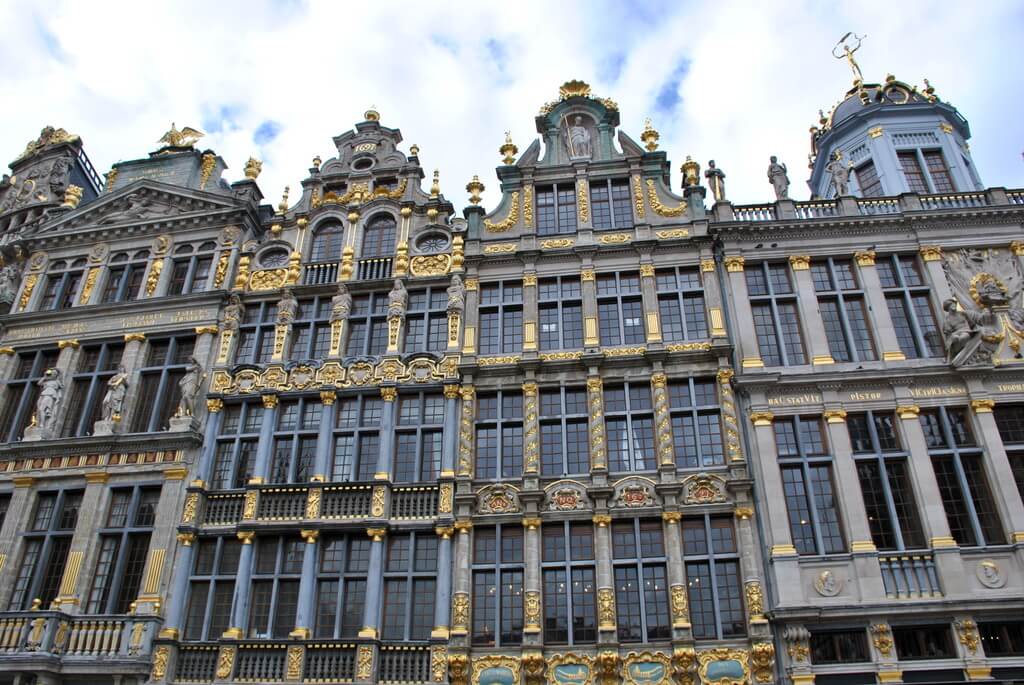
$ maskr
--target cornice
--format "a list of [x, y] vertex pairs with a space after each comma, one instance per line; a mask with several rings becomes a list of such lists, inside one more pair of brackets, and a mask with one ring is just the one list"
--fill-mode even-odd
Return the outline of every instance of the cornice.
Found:
[[116, 434], [112, 436], [89, 436], [4, 444], [0, 445], [0, 460], [7, 461], [15, 459], [129, 452], [155, 452], [188, 449], [198, 447], [202, 442], [202, 435], [196, 431], [172, 432]]

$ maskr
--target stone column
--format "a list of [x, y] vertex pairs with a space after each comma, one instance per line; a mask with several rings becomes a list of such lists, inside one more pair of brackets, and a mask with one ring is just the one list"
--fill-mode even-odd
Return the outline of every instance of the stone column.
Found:
[[437, 578], [435, 598], [434, 628], [431, 634], [432, 638], [448, 639], [450, 634], [450, 625], [449, 621], [452, 589], [452, 578], [454, 571], [452, 563], [452, 542], [451, 538], [455, 528], [451, 526], [439, 526], [434, 529], [438, 538]]
[[723, 301], [724, 295], [721, 290], [715, 261], [710, 253], [703, 253], [700, 264], [701, 278], [709, 321], [709, 333], [712, 338], [723, 338], [727, 335], [725, 326], [724, 307]]
[[386, 528], [368, 528], [367, 533], [372, 539], [367, 577], [367, 585], [364, 608], [363, 627], [359, 632], [359, 638], [377, 639], [380, 615], [383, 586], [383, 579], [384, 539], [387, 533]]
[[655, 270], [653, 263], [641, 263], [640, 268], [642, 297], [645, 316], [646, 343], [659, 343], [663, 340], [656, 289]]
[[394, 440], [395, 410], [397, 391], [396, 387], [380, 387], [381, 396], [384, 401], [379, 434], [380, 438], [380, 450], [378, 456], [376, 471], [373, 477], [377, 480], [387, 480], [391, 478], [392, 457], [394, 450]]
[[331, 459], [333, 452], [333, 430], [335, 422], [335, 407], [336, 393], [334, 389], [320, 391], [320, 398], [322, 405], [321, 423], [318, 427], [318, 435], [313, 474], [310, 480], [316, 482], [325, 482], [328, 478], [328, 472], [331, 468]]
[[467, 274], [465, 281], [466, 299], [463, 315], [463, 341], [462, 354], [467, 355], [475, 355], [477, 348], [477, 333], [479, 322], [478, 304], [479, 300], [479, 282], [476, 276]]
[[295, 624], [295, 628], [289, 636], [297, 639], [309, 639], [312, 635], [312, 628], [316, 613], [316, 587], [318, 540], [319, 530], [304, 529], [299, 532], [307, 544], [304, 551]]
[[596, 348], [600, 346], [598, 322], [598, 313], [596, 283], [596, 275], [594, 269], [588, 265], [581, 268], [581, 289], [584, 330], [584, 348]]
[[452, 599], [451, 620], [451, 635], [456, 636], [467, 636], [470, 629], [470, 598], [472, 587], [470, 539], [472, 527], [472, 522], [468, 520], [455, 521], [454, 528], [458, 533], [455, 548], [454, 587]]
[[868, 312], [881, 358], [886, 361], [902, 361], [906, 358], [899, 345], [890, 314], [875, 264], [875, 250], [870, 250], [855, 252], [855, 258], [859, 268], [860, 282], [865, 294], [865, 299], [868, 306]]
[[461, 403], [457, 475], [461, 477], [472, 477], [474, 472], [475, 412], [475, 389], [472, 385], [464, 384], [461, 390]]
[[183, 627], [183, 616], [185, 611], [190, 576], [193, 566], [193, 557], [195, 533], [189, 532], [183, 532], [176, 535], [176, 539], [178, 543], [173, 567], [176, 571], [171, 574], [171, 587], [167, 601], [167, 611], [163, 627], [158, 634], [160, 638], [176, 640], [180, 638], [180, 632]]
[[454, 477], [455, 460], [458, 449], [459, 413], [459, 406], [460, 388], [458, 384], [451, 383], [444, 386], [445, 407], [442, 437], [442, 452], [440, 472], [441, 477]]
[[241, 547], [233, 597], [231, 625], [222, 637], [233, 639], [242, 639], [246, 632], [249, 613], [249, 604], [251, 588], [251, 579], [254, 553], [252, 544], [255, 533], [251, 531], [238, 531], [237, 536], [242, 543]]
[[595, 528], [595, 546], [597, 581], [597, 606], [599, 637], [598, 642], [616, 642], [617, 621], [613, 571], [611, 559], [611, 517], [606, 514], [597, 514], [592, 517]]
[[212, 477], [216, 451], [216, 438], [220, 429], [223, 406], [223, 400], [219, 398], [206, 399], [207, 413], [203, 444], [197, 462], [194, 475], [204, 488], [208, 486]]
[[129, 384], [123, 407], [124, 408], [120, 426], [131, 426], [134, 419], [135, 412], [144, 409], [137, 406], [138, 386], [139, 377], [136, 372], [144, 363], [146, 335], [141, 332], [125, 333], [123, 337], [125, 344], [121, 363], [128, 375]]
[[[741, 256], [726, 256], [724, 261], [728, 277], [728, 284], [731, 291], [732, 317], [735, 324], [734, 331], [753, 331], [754, 327], [748, 292], [744, 273], [745, 259]], [[736, 355], [741, 361], [742, 368], [764, 368], [755, 336], [737, 336], [734, 342], [736, 347]]]
[[541, 640], [542, 620], [541, 561], [541, 548], [540, 531], [541, 519], [537, 517], [527, 517], [522, 520], [524, 532], [524, 641], [530, 644], [540, 644]]
[[273, 434], [276, 427], [276, 419], [279, 396], [273, 393], [266, 393], [261, 396], [264, 409], [259, 438], [253, 471], [253, 476], [248, 483], [256, 485], [265, 483], [269, 477], [273, 444]]
[[794, 278], [794, 287], [797, 294], [803, 322], [804, 334], [813, 365], [827, 365], [835, 363], [830, 350], [818, 304], [814, 286], [810, 273], [810, 257], [805, 255], [790, 256], [789, 260]]
[[538, 292], [537, 275], [535, 271], [530, 271], [523, 274], [522, 282], [523, 286], [523, 353], [536, 353], [539, 347], [538, 334], [539, 325], [538, 320]]
[[[987, 456], [982, 461], [992, 487], [998, 513], [1010, 543], [1024, 542], [1024, 507], [1004, 445], [996, 424], [993, 411], [994, 401], [990, 399], [972, 399], [971, 403], [977, 428], [976, 432]], [[990, 541], [996, 545], [1005, 541]]]
[[522, 384], [524, 445], [523, 466], [524, 475], [536, 475], [540, 472], [539, 441], [538, 385], [531, 380]]
[[92, 574], [87, 571], [83, 576], [81, 572], [83, 567], [90, 569], [95, 565], [94, 557], [99, 551], [94, 539], [94, 530], [99, 521], [105, 520], [104, 516], [109, 499], [108, 474], [102, 471], [85, 473], [86, 487], [82, 499], [75, 529], [63, 573], [57, 597], [53, 601], [50, 608], [76, 615], [83, 610], [83, 599], [87, 600], [88, 586], [92, 579]]
[[681, 526], [681, 513], [677, 511], [666, 511], [662, 513], [667, 567], [667, 580], [669, 585], [670, 611], [674, 636], [678, 639], [689, 639], [691, 626], [688, 604], [686, 574], [683, 560]]
[[934, 296], [934, 301], [939, 304], [953, 297], [951, 289], [946, 279], [943, 268], [942, 247], [934, 245], [924, 245], [919, 248]]

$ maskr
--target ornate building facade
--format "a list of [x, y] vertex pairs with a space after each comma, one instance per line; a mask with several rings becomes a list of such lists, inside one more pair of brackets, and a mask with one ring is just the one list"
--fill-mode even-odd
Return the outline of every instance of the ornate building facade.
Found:
[[812, 133], [811, 202], [789, 200], [787, 168], [772, 159], [773, 203], [736, 207], [727, 199], [722, 171], [685, 159], [681, 192], [671, 190], [669, 161], [650, 125], [635, 140], [619, 129], [618, 104], [571, 80], [535, 117], [538, 138], [521, 155], [510, 139], [501, 146], [500, 202], [492, 213], [480, 206], [484, 184], [474, 176], [462, 217], [421, 165], [418, 151], [370, 110], [325, 161], [315, 157], [297, 197], [263, 205], [255, 158], [233, 184], [216, 152], [198, 149], [199, 131], [172, 128], [148, 157], [116, 164], [101, 183], [75, 135], [48, 128], [18, 157], [0, 189], [0, 322], [0, 512], [0, 682], [591, 684], [944, 682], [1024, 679], [1024, 379], [1017, 370], [1024, 331], [1024, 192], [982, 187], [969, 157], [967, 121], [933, 93], [890, 78], [880, 84], [858, 83]]

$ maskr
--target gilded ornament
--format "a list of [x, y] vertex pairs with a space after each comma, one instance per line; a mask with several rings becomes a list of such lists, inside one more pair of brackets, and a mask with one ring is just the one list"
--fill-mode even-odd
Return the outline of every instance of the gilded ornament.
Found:
[[670, 207], [662, 203], [659, 199], [654, 179], [646, 179], [648, 202], [654, 212], [660, 216], [667, 217], [676, 217], [681, 215], [687, 210], [687, 204], [685, 200], [681, 201], [679, 205], [675, 207]]
[[975, 655], [980, 644], [980, 638], [977, 625], [971, 618], [954, 621], [957, 632], [959, 641], [972, 656]]
[[470, 193], [470, 197], [469, 202], [474, 206], [479, 205], [481, 201], [481, 197], [480, 194], [485, 190], [485, 186], [479, 179], [478, 175], [474, 175], [471, 181], [466, 186], [466, 191]]
[[692, 647], [681, 646], [673, 649], [672, 661], [673, 671], [673, 677], [679, 685], [693, 685], [694, 681], [693, 672], [697, 662], [696, 650]]
[[321, 499], [321, 488], [310, 488], [308, 492], [305, 514], [305, 519], [316, 519], [320, 517]]
[[481, 680], [482, 674], [486, 671], [495, 672], [506, 671], [506, 673], [497, 676], [494, 682], [516, 684], [520, 683], [520, 661], [518, 657], [491, 655], [474, 655], [472, 662], [472, 671], [471, 682], [481, 685], [486, 682]]
[[444, 683], [448, 667], [448, 657], [447, 648], [443, 645], [436, 644], [431, 646], [431, 678], [434, 683]]
[[519, 216], [519, 191], [512, 191], [510, 198], [510, 208], [509, 213], [505, 219], [496, 223], [486, 219], [483, 222], [486, 229], [490, 232], [495, 233], [508, 231], [517, 223]]
[[643, 277], [655, 277], [655, 268], [653, 264], [640, 264], [640, 275]]
[[119, 172], [118, 168], [112, 167], [105, 175], [105, 192], [111, 192], [117, 179]]
[[153, 296], [158, 285], [164, 264], [164, 259], [156, 259], [152, 262], [146, 281], [145, 292], [146, 296]]
[[600, 588], [598, 591], [598, 609], [599, 627], [603, 630], [614, 630], [616, 623], [616, 615], [614, 591], [612, 588]]
[[572, 247], [575, 243], [574, 239], [564, 238], [562, 239], [550, 239], [541, 241], [540, 244], [541, 249], [556, 249]]
[[599, 243], [609, 245], [629, 243], [633, 238], [632, 234], [626, 233], [616, 233], [612, 234], [601, 235], [598, 239]]
[[679, 169], [683, 175], [683, 181], [684, 185], [691, 187], [699, 185], [700, 165], [696, 161], [692, 160], [691, 156], [687, 155], [684, 162]]
[[751, 665], [756, 681], [762, 683], [770, 683], [773, 679], [773, 668], [775, 652], [773, 643], [768, 642], [757, 642], [752, 645], [750, 653], [750, 659]]
[[24, 311], [28, 304], [38, 279], [38, 275], [34, 273], [30, 273], [25, 278], [24, 285], [21, 296], [19, 300], [19, 310]]
[[172, 148], [191, 148], [204, 134], [196, 129], [186, 126], [179, 131], [172, 121], [171, 128], [157, 142], [164, 143], [165, 147]]
[[216, 163], [216, 157], [213, 153], [207, 152], [202, 155], [200, 170], [200, 180], [199, 189], [203, 191], [214, 170]]
[[568, 352], [562, 352], [540, 353], [539, 358], [540, 356], [541, 361], [560, 361], [577, 360], [581, 359], [583, 354], [582, 351], [570, 351]]
[[[542, 652], [538, 651], [527, 651], [522, 654], [521, 661], [525, 683], [525, 685], [542, 685], [546, 682], [545, 673], [547, 662]], [[539, 631], [539, 623], [537, 629]]]
[[873, 645], [882, 657], [888, 658], [891, 656], [894, 645], [891, 629], [888, 624], [875, 624], [870, 627], [870, 631], [873, 637]]
[[633, 196], [634, 208], [637, 218], [641, 219], [645, 218], [645, 207], [641, 182], [641, 176], [637, 174], [633, 176]]
[[357, 656], [356, 673], [355, 675], [357, 680], [369, 680], [372, 675], [374, 656], [374, 647], [369, 644], [360, 644], [358, 650]]
[[672, 585], [670, 588], [670, 595], [672, 618], [674, 627], [684, 627], [689, 624], [688, 603], [687, 599], [686, 588], [682, 585]]
[[251, 520], [256, 518], [257, 503], [258, 497], [258, 490], [253, 489], [246, 492], [244, 503], [242, 518], [245, 520]]
[[587, 188], [587, 184], [584, 180], [577, 181], [577, 202], [579, 221], [584, 224], [589, 223], [589, 205]]
[[750, 413], [749, 417], [754, 426], [771, 426], [774, 419], [774, 413], [767, 411], [756, 411]]
[[79, 302], [81, 304], [88, 304], [101, 270], [100, 266], [94, 266], [89, 269], [83, 287]]
[[597, 655], [595, 659], [595, 668], [598, 685], [621, 685], [622, 681], [620, 674], [620, 667], [621, 659], [617, 651], [613, 650], [602, 650]]
[[660, 137], [659, 132], [655, 129], [653, 127], [651, 119], [649, 117], [644, 119], [644, 128], [640, 136], [641, 140], [645, 145], [646, 150], [649, 152], [653, 152], [657, 150]]
[[235, 646], [222, 646], [219, 651], [215, 675], [216, 679], [225, 680], [230, 679], [232, 675], [236, 650]]
[[590, 281], [592, 282], [596, 280], [596, 276], [595, 272], [593, 268], [585, 268], [580, 271], [581, 280], [585, 282]]
[[61, 208], [66, 209], [74, 209], [78, 207], [83, 193], [83, 188], [73, 184], [69, 184], [65, 191]]
[[183, 511], [181, 521], [182, 525], [193, 522], [195, 518], [198, 501], [198, 493], [194, 492], [190, 492], [187, 496], [183, 507]]
[[451, 685], [468, 685], [470, 673], [469, 658], [467, 654], [450, 654], [448, 657], [448, 669], [450, 676], [450, 681]]
[[507, 254], [516, 252], [517, 248], [517, 243], [496, 243], [485, 247], [483, 251], [486, 254]]
[[440, 485], [438, 511], [442, 514], [448, 514], [452, 513], [453, 507], [453, 485], [450, 483], [443, 483]]
[[468, 631], [469, 623], [469, 608], [470, 606], [468, 594], [463, 592], [457, 592], [453, 595], [452, 606], [452, 627], [454, 631], [459, 631], [463, 632]]
[[526, 632], [538, 632], [541, 628], [541, 601], [540, 592], [536, 590], [527, 590], [524, 594], [524, 605], [525, 627]]
[[855, 251], [855, 258], [859, 266], [874, 266], [875, 262], [876, 254], [874, 250]]
[[413, 257], [410, 264], [410, 271], [413, 276], [422, 277], [446, 275], [449, 272], [452, 265], [452, 257], [447, 254], [438, 254], [434, 255], [418, 255]]
[[163, 680], [166, 674], [170, 653], [170, 648], [166, 645], [160, 645], [153, 651], [153, 656], [151, 672], [151, 681], [159, 681]]
[[524, 222], [525, 228], [531, 228], [533, 225], [533, 185], [525, 185], [523, 189], [524, 197], [523, 204]]
[[724, 260], [727, 272], [744, 272], [745, 259], [743, 256], [726, 256]]
[[262, 170], [262, 162], [251, 156], [244, 165], [244, 174], [247, 179], [253, 180], [257, 179]]
[[502, 155], [502, 160], [505, 165], [511, 165], [515, 163], [515, 156], [518, 152], [518, 148], [512, 141], [510, 131], [505, 131], [505, 140], [503, 144], [499, 149], [499, 154]]
[[942, 248], [939, 246], [928, 245], [924, 246], [921, 246], [920, 251], [922, 257], [925, 262], [936, 261], [940, 261], [942, 258]]
[[383, 518], [385, 514], [385, 508], [386, 488], [383, 486], [375, 486], [373, 489], [371, 503], [371, 516], [378, 518]]
[[763, 594], [760, 582], [756, 580], [752, 580], [745, 583], [745, 590], [748, 612], [752, 619], [763, 618], [764, 611]]
[[789, 257], [789, 261], [793, 270], [795, 271], [808, 270], [810, 267], [810, 257], [806, 255], [794, 255]]
[[[745, 650], [726, 647], [718, 647], [701, 651], [697, 656], [698, 662], [698, 673], [700, 677], [700, 682], [709, 685], [733, 685], [737, 682], [749, 682], [750, 673], [748, 661], [748, 654]], [[719, 662], [735, 662], [743, 671], [742, 678], [734, 677], [730, 674], [719, 678], [710, 678], [708, 670], [711, 665]]]

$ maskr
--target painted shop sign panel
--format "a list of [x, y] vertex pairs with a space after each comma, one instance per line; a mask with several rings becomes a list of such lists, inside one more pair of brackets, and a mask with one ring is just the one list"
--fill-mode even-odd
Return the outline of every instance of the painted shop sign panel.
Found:
[[635, 685], [657, 685], [663, 682], [667, 676], [668, 672], [664, 664], [654, 661], [639, 661], [627, 664], [626, 668], [629, 681]]
[[590, 682], [590, 667], [584, 663], [566, 663], [554, 666], [551, 672], [551, 682], [557, 685], [576, 685]]
[[518, 685], [516, 676], [510, 668], [502, 666], [496, 666], [482, 670], [479, 676], [478, 685]]

